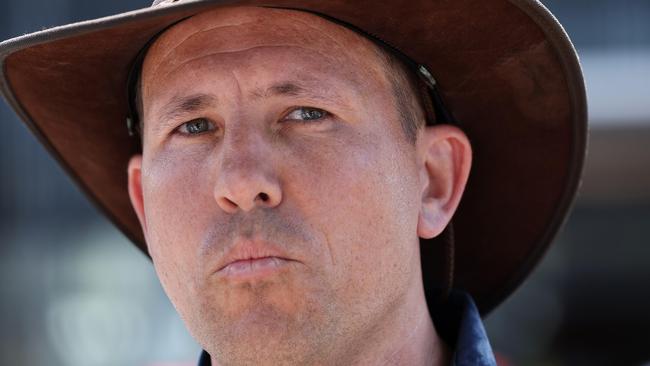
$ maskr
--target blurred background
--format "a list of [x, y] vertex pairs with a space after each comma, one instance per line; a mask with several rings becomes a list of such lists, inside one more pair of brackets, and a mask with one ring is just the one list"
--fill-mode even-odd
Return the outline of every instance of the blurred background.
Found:
[[[503, 365], [642, 365], [650, 361], [650, 192], [650, 0], [548, 0], [544, 2], [566, 28], [581, 57], [588, 90], [590, 121], [590, 146], [582, 189], [570, 218], [551, 249], [528, 281], [506, 302], [486, 319], [487, 331]], [[0, 365], [170, 366], [195, 364], [200, 350], [189, 335], [161, 289], [148, 259], [140, 253], [92, 207], [3, 102], [0, 106], [0, 292]], [[87, 1], [83, 0], [1, 0], [0, 5], [0, 39], [5, 39], [51, 26], [107, 15], [150, 5], [146, 0]]]

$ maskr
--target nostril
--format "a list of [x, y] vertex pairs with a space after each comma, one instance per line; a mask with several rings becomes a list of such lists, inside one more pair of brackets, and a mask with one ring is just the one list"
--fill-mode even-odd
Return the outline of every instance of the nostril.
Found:
[[226, 197], [220, 197], [218, 201], [223, 210], [230, 211], [237, 209], [238, 205], [234, 202]]
[[269, 198], [268, 194], [267, 194], [263, 192], [258, 194], [259, 199], [260, 199], [264, 202], [268, 202], [270, 198]]

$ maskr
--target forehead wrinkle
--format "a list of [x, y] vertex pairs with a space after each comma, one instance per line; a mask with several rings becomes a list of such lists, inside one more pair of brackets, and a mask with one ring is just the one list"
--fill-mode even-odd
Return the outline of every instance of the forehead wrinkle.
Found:
[[[214, 56], [233, 54], [241, 52], [246, 52], [258, 49], [273, 48], [297, 48], [302, 50], [304, 48], [299, 46], [290, 44], [283, 44], [279, 45], [261, 45], [229, 51], [218, 52], [214, 52], [207, 54], [194, 57], [185, 61], [163, 75], [163, 77], [155, 77], [154, 80], [173, 80], [172, 75], [190, 63]], [[342, 106], [347, 105], [344, 98], [340, 95], [330, 90], [326, 87], [320, 87], [322, 97], [317, 93], [303, 93], [305, 95], [324, 100], [333, 100], [337, 102]], [[300, 73], [295, 78], [284, 81], [285, 83], [289, 81], [306, 90], [314, 88], [306, 84], [314, 84], [322, 81], [322, 79], [311, 75]], [[353, 78], [347, 77], [338, 77], [337, 79], [342, 81], [358, 94], [363, 94], [364, 89], [360, 83]], [[328, 80], [332, 78], [332, 74], [328, 71], [324, 71]], [[149, 90], [154, 89], [149, 82], [146, 88]], [[327, 55], [322, 55], [322, 57], [331, 58]], [[265, 94], [258, 91], [257, 94]], [[275, 82], [276, 86], [281, 83]], [[338, 68], [333, 69], [338, 71]], [[330, 66], [328, 70], [332, 69]]]
[[[310, 18], [335, 30], [338, 34], [342, 34], [347, 38], [351, 38], [368, 46], [368, 40], [352, 31], [318, 16], [296, 10], [281, 9], [265, 9], [268, 10], [276, 10], [290, 13], [295, 16], [291, 17], [292, 22], [281, 25], [291, 28], [295, 32], [296, 24], [300, 24], [313, 31], [320, 36], [325, 38], [334, 43], [339, 49], [346, 50], [350, 48], [344, 44], [343, 36], [338, 38], [324, 31], [326, 27], [317, 27], [300, 18], [301, 16]], [[249, 24], [253, 24], [252, 28], [259, 27], [260, 23], [268, 23], [268, 20], [273, 20], [273, 18], [267, 17], [260, 22], [259, 18], [251, 20], [225, 24], [214, 25], [196, 31], [186, 36], [180, 40], [165, 53], [162, 56], [161, 60], [152, 71], [154, 74], [162, 66], [172, 53], [188, 41], [205, 33], [217, 30], [243, 26]], [[192, 28], [197, 29], [196, 24], [188, 23], [193, 17], [181, 22], [178, 26], [184, 25]], [[167, 41], [170, 36], [155, 42]], [[156, 48], [162, 47], [162, 45], [155, 45], [151, 48]], [[168, 32], [173, 32], [173, 28], [167, 31]], [[277, 25], [273, 28], [279, 29]]]
[[[299, 73], [296, 78], [274, 82], [273, 84], [265, 89], [257, 88], [249, 93], [254, 97], [260, 98], [265, 98], [282, 95], [289, 96], [301, 96], [328, 101], [335, 101], [341, 106], [347, 106], [346, 98], [344, 98], [332, 88], [326, 86], [315, 87], [315, 84], [322, 83], [324, 79]], [[188, 63], [219, 54], [225, 54], [241, 52], [242, 51], [233, 51], [229, 52], [221, 52], [198, 56], [185, 62], [169, 72], [165, 74], [163, 79], [166, 79], [183, 67]], [[352, 78], [339, 77], [337, 80], [341, 80], [357, 94], [362, 94], [363, 87]], [[253, 49], [262, 48], [285, 47], [283, 44], [276, 46], [258, 46], [245, 50], [246, 51]], [[332, 78], [331, 74], [327, 74], [326, 81]]]
[[[221, 51], [213, 52], [203, 55], [196, 56], [188, 59], [184, 61], [167, 72], [162, 76], [163, 79], [167, 79], [173, 74], [190, 63], [198, 61], [215, 56], [236, 54], [237, 53], [247, 52], [256, 50], [272, 48], [295, 48], [302, 49], [304, 48], [296, 45], [288, 44], [279, 44], [277, 45], [256, 45], [251, 47], [232, 50], [226, 51]], [[324, 57], [327, 55], [321, 55]]]
[[[295, 24], [301, 24], [317, 32], [317, 34], [325, 36], [342, 48], [346, 48], [339, 40], [330, 35], [323, 33], [324, 29], [320, 29], [305, 21], [300, 19], [301, 16], [311, 18], [311, 20], [318, 19], [322, 24], [326, 24], [336, 29], [340, 32], [347, 33], [347, 29], [332, 22], [326, 20], [320, 17], [303, 11], [287, 9], [273, 9], [259, 8], [275, 12], [275, 11], [290, 13], [293, 15], [292, 22], [286, 22], [282, 25], [291, 28], [292, 31], [296, 29]], [[243, 26], [249, 24], [253, 24], [253, 28], [260, 28], [259, 25], [275, 19], [269, 16], [261, 20], [258, 18], [242, 22], [215, 25], [200, 29], [188, 35], [179, 41], [162, 56], [166, 58], [180, 46], [187, 41], [204, 33], [220, 29], [224, 29]], [[177, 26], [189, 26], [189, 21], [195, 17], [191, 17], [182, 22]], [[359, 39], [364, 39], [355, 33], [350, 31], [350, 34]], [[199, 29], [194, 23], [191, 28]], [[278, 29], [278, 25], [274, 24], [274, 29]], [[173, 28], [164, 33], [173, 32]]]
[[[192, 33], [181, 39], [175, 44], [171, 48], [167, 47], [163, 48], [168, 50], [162, 55], [160, 59], [163, 60], [151, 71], [154, 73], [163, 65], [165, 60], [180, 47], [186, 42], [193, 38], [205, 33], [213, 31], [222, 28], [227, 28], [239, 26], [255, 22], [249, 21], [235, 24], [217, 25], [210, 27], [210, 28], [198, 30]], [[152, 52], [156, 52], [158, 48], [163, 47], [164, 41], [169, 41], [171, 35], [167, 34], [165, 35], [167, 36], [156, 41], [154, 46], [152, 46]], [[173, 31], [173, 28], [165, 32], [165, 33]], [[185, 26], [189, 26], [189, 24], [185, 24]], [[188, 21], [192, 18], [190, 18], [185, 21]], [[184, 23], [184, 22], [179, 24], [179, 26]], [[192, 28], [197, 29], [195, 26]]]
[[[322, 31], [312, 24], [300, 19], [295, 19], [294, 22], [302, 24], [308, 28], [313, 29], [320, 36], [326, 37], [334, 43], [349, 57], [356, 61], [366, 65], [370, 64], [370, 67], [364, 69], [369, 72], [372, 70], [372, 73], [384, 80], [384, 82], [389, 82], [386, 78], [385, 71], [386, 71], [381, 58], [377, 51], [377, 46], [371, 40], [352, 30], [340, 25], [334, 23], [319, 16], [308, 13], [303, 13], [306, 15], [316, 19], [324, 24], [331, 25], [331, 28], [336, 30], [337, 34], [341, 34], [347, 39], [353, 40], [364, 47], [366, 52], [360, 52], [360, 49], [354, 47], [354, 52], [350, 52], [351, 46], [345, 44], [342, 37], [336, 37], [332, 34]], [[372, 62], [368, 63], [369, 58]], [[301, 11], [295, 11], [297, 14]]]
[[[324, 37], [328, 39], [337, 45], [340, 49], [347, 50], [349, 49], [349, 45], [345, 45], [342, 39], [338, 39], [333, 35], [323, 31], [323, 29], [320, 29], [312, 24], [300, 19], [294, 19], [295, 23], [299, 23], [310, 29], [314, 30], [318, 35]], [[348, 36], [353, 36], [351, 38], [366, 44], [366, 39], [362, 37], [356, 33], [348, 29], [329, 21], [315, 15], [307, 14], [314, 17], [318, 19], [319, 21], [326, 22], [326, 24], [330, 25], [339, 33]], [[348, 54], [354, 54], [353, 52]]]

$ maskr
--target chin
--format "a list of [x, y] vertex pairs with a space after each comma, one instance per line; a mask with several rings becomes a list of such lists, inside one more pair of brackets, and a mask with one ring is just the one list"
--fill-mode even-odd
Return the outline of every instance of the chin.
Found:
[[238, 318], [222, 319], [214, 325], [211, 336], [203, 342], [207, 351], [223, 364], [244, 365], [297, 365], [312, 364], [321, 356], [319, 351], [323, 348], [319, 343], [324, 339], [322, 332], [327, 330], [322, 327], [312, 311], [296, 308], [288, 309], [263, 300], [257, 303], [250, 303], [241, 311], [237, 312]]
[[224, 365], [301, 365], [317, 363], [328, 355], [325, 349], [332, 345], [334, 332], [338, 329], [337, 317], [332, 305], [324, 301], [329, 298], [316, 297], [314, 293], [306, 293], [302, 287], [288, 287], [287, 283], [267, 282], [256, 282], [251, 284], [232, 287], [227, 291], [202, 298], [199, 303], [194, 304], [196, 311], [186, 312], [196, 316], [191, 319], [186, 319], [188, 327], [195, 338], [211, 356]]

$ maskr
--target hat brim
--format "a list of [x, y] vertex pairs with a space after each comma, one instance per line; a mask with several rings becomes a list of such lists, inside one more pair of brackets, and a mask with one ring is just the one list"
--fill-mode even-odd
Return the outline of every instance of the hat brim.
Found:
[[[437, 0], [337, 1], [266, 0], [262, 1], [184, 1], [53, 28], [0, 43], [0, 60], [3, 72], [0, 84], [4, 96], [41, 142], [100, 208], [143, 252], [147, 252], [141, 228], [128, 198], [126, 169], [129, 158], [138, 151], [138, 143], [128, 136], [125, 121], [127, 114], [127, 75], [137, 53], [151, 37], [174, 22], [205, 10], [228, 5], [260, 5], [303, 9], [325, 14], [356, 26], [396, 47], [433, 72], [447, 105], [472, 143], [474, 154], [472, 171], [466, 191], [454, 219], [456, 235], [455, 287], [469, 291], [484, 315], [506, 298], [526, 277], [540, 259], [565, 219], [578, 188], [585, 154], [587, 128], [586, 96], [580, 67], [574, 48], [559, 23], [539, 2], [530, 0], [448, 1]], [[427, 294], [435, 287], [442, 261], [439, 249], [423, 240], [421, 244], [423, 269]]]

